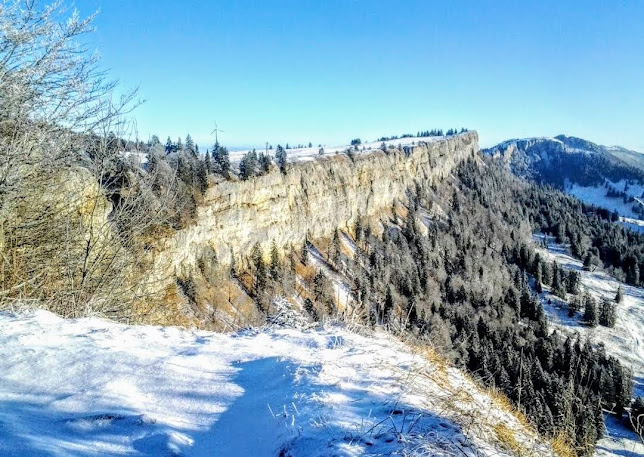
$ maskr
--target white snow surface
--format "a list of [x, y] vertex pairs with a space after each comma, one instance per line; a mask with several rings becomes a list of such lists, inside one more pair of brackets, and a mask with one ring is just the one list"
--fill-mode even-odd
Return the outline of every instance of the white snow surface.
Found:
[[305, 330], [274, 326], [230, 335], [166, 327], [122, 325], [96, 318], [64, 320], [44, 310], [19, 313], [0, 313], [0, 455], [5, 456], [264, 456], [355, 456], [362, 455], [505, 456], [489, 425], [501, 423], [516, 431], [516, 439], [540, 455], [551, 455], [547, 448], [519, 426], [514, 417], [498, 407], [458, 370], [439, 367], [385, 333], [359, 335], [337, 325]]
[[[628, 185], [627, 194], [637, 199], [635, 202], [625, 203], [622, 198], [614, 198], [606, 196], [607, 190], [604, 186], [582, 186], [568, 182], [565, 187], [567, 192], [585, 203], [594, 205], [605, 208], [611, 211], [617, 211], [619, 215], [632, 220], [638, 220], [639, 216], [632, 210], [633, 205], [642, 204], [639, 200], [644, 191], [644, 185], [634, 183]], [[625, 189], [626, 180], [615, 182], [607, 180], [607, 182], [620, 192]], [[627, 223], [633, 221], [623, 221]]]
[[[584, 325], [582, 318], [583, 310], [574, 317], [568, 317], [568, 306], [559, 298], [551, 294], [546, 285], [540, 297], [550, 324], [565, 334], [579, 333], [584, 339], [588, 337], [595, 343], [604, 345], [608, 354], [614, 356], [624, 365], [632, 369], [634, 382], [634, 396], [644, 396], [644, 289], [619, 282], [602, 270], [585, 271], [580, 260], [573, 258], [566, 246], [555, 243], [554, 237], [547, 237], [548, 249], [536, 248], [542, 258], [549, 262], [556, 260], [558, 264], [568, 270], [575, 270], [580, 273], [582, 288], [599, 300], [603, 298], [613, 301], [616, 295], [617, 289], [621, 285], [624, 295], [622, 303], [616, 305], [617, 320], [614, 329], [600, 326], [592, 328]], [[607, 417], [607, 437], [599, 441], [596, 456], [618, 455], [628, 457], [644, 457], [644, 447], [635, 435], [608, 415]], [[545, 235], [538, 234], [533, 236], [536, 242], [542, 242]]]

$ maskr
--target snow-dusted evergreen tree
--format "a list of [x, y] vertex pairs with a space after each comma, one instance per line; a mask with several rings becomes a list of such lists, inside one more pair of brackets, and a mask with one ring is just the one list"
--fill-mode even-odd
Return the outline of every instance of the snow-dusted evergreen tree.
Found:
[[212, 157], [215, 167], [214, 171], [223, 175], [224, 176], [228, 176], [230, 169], [230, 162], [228, 150], [223, 146], [216, 142], [212, 150]]
[[253, 150], [244, 155], [241, 160], [239, 165], [239, 169], [240, 177], [244, 180], [256, 175], [257, 171], [258, 163], [258, 159], [256, 151], [253, 148]]
[[205, 156], [204, 161], [206, 170], [208, 173], [212, 173], [213, 171], [213, 166], [209, 150], [207, 150]]
[[614, 327], [616, 322], [616, 318], [615, 305], [609, 301], [604, 299], [602, 301], [598, 320], [600, 325], [607, 327]]
[[280, 261], [279, 254], [276, 242], [273, 240], [271, 247], [270, 266], [270, 274], [271, 278], [275, 281], [279, 281], [282, 275], [282, 266]]
[[276, 151], [276, 155], [275, 153], [276, 160], [281, 172], [286, 175], [287, 154], [284, 148], [280, 145], [278, 145]]
[[616, 294], [615, 299], [616, 303], [621, 303], [623, 300], [623, 290], [621, 285], [619, 285]]
[[194, 142], [190, 134], [187, 134], [185, 141], [185, 151], [195, 156], [197, 155], [197, 150], [195, 146]]
[[597, 307], [596, 300], [590, 295], [586, 295], [585, 298], [584, 321], [589, 325], [593, 327], [597, 326], [599, 320], [599, 316], [597, 311]]

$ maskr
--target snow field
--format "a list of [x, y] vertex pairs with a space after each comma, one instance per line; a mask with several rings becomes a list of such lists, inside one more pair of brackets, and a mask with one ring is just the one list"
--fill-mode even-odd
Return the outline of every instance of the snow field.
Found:
[[95, 318], [64, 320], [44, 311], [0, 315], [0, 456], [172, 455], [177, 456], [348, 456], [369, 455], [506, 456], [493, 426], [507, 427], [524, 449], [533, 449], [536, 455], [549, 455], [549, 450], [519, 424], [516, 418], [495, 403], [457, 370], [445, 368], [384, 333], [359, 335], [338, 327], [302, 330], [273, 327], [228, 335], [166, 327], [126, 326]]
[[[316, 157], [324, 157], [337, 154], [342, 153], [348, 149], [354, 150], [353, 146], [347, 145], [341, 145], [339, 146], [323, 146], [323, 154], [319, 154], [320, 147], [316, 146], [309, 148], [294, 148], [286, 149], [288, 162], [306, 161], [315, 160]], [[443, 140], [447, 137], [441, 136], [436, 137], [419, 137], [401, 138], [394, 140], [389, 140], [384, 142], [388, 146], [409, 146], [416, 145], [420, 142], [424, 142], [428, 143]], [[369, 153], [380, 149], [383, 142], [373, 141], [364, 143], [358, 146], [358, 150], [353, 152], [357, 155]], [[231, 162], [238, 163], [244, 155], [251, 150], [237, 150], [235, 151], [229, 151], [229, 155]], [[276, 145], [275, 144], [273, 149], [267, 150], [269, 155], [274, 157]], [[266, 152], [262, 147], [256, 149], [257, 153]]]

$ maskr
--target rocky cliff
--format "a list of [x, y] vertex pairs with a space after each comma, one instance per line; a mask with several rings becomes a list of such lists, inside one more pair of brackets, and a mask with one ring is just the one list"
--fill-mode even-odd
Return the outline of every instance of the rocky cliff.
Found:
[[169, 275], [187, 275], [204, 259], [215, 259], [219, 267], [229, 266], [233, 260], [243, 263], [255, 243], [260, 243], [267, 253], [272, 240], [280, 247], [299, 246], [307, 235], [313, 239], [328, 236], [337, 228], [347, 227], [355, 222], [357, 217], [371, 217], [390, 209], [394, 200], [407, 201], [406, 191], [415, 188], [416, 184], [430, 185], [443, 179], [462, 161], [478, 152], [478, 136], [476, 132], [468, 132], [452, 137], [418, 143], [404, 151], [392, 150], [387, 154], [379, 150], [357, 154], [351, 159], [345, 154], [290, 164], [286, 174], [274, 170], [265, 175], [245, 181], [224, 181], [216, 184], [207, 191], [204, 203], [199, 207], [196, 224], [180, 231], [167, 241], [165, 247], [155, 258], [156, 272], [163, 272]]

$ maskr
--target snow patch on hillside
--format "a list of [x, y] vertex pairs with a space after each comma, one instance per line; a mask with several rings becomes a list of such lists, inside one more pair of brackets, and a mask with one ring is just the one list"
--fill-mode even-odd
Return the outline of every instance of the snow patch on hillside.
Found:
[[[600, 326], [593, 328], [586, 326], [582, 321], [581, 314], [569, 318], [567, 304], [549, 292], [546, 286], [540, 298], [548, 317], [550, 324], [565, 334], [579, 333], [582, 338], [588, 337], [595, 343], [604, 345], [608, 354], [617, 357], [623, 365], [632, 369], [634, 381], [634, 396], [644, 396], [644, 289], [621, 283], [601, 270], [585, 271], [581, 261], [572, 257], [566, 246], [555, 243], [554, 238], [539, 234], [533, 237], [538, 244], [537, 251], [545, 261], [550, 262], [554, 260], [562, 267], [568, 270], [574, 270], [580, 273], [582, 288], [599, 300], [603, 298], [613, 301], [616, 295], [617, 289], [621, 285], [624, 295], [623, 302], [616, 305], [617, 320], [614, 329]], [[635, 435], [615, 420], [609, 417], [607, 421], [608, 436], [598, 443], [597, 456], [618, 455], [632, 457], [644, 455], [644, 448]], [[548, 250], [539, 246], [546, 237]]]
[[522, 428], [514, 417], [501, 408], [458, 371], [440, 366], [384, 333], [362, 336], [339, 327], [302, 330], [272, 327], [233, 334], [221, 334], [164, 327], [122, 325], [95, 318], [64, 320], [42, 310], [23, 314], [0, 313], [0, 456], [94, 456], [98, 455], [183, 456], [350, 456], [367, 455], [506, 456], [492, 428], [499, 423], [514, 431], [516, 440], [539, 455], [551, 455], [547, 448]]
[[[625, 203], [622, 198], [615, 198], [606, 196], [607, 190], [604, 186], [581, 186], [567, 182], [565, 188], [566, 192], [574, 196], [583, 202], [607, 209], [611, 211], [617, 211], [619, 215], [630, 219], [639, 220], [639, 216], [632, 210], [633, 206], [642, 203], [639, 201]], [[638, 184], [631, 184], [626, 187], [626, 182], [623, 180], [616, 182], [606, 181], [618, 191], [622, 191], [627, 188], [626, 194], [639, 200], [644, 191], [644, 185]]]

